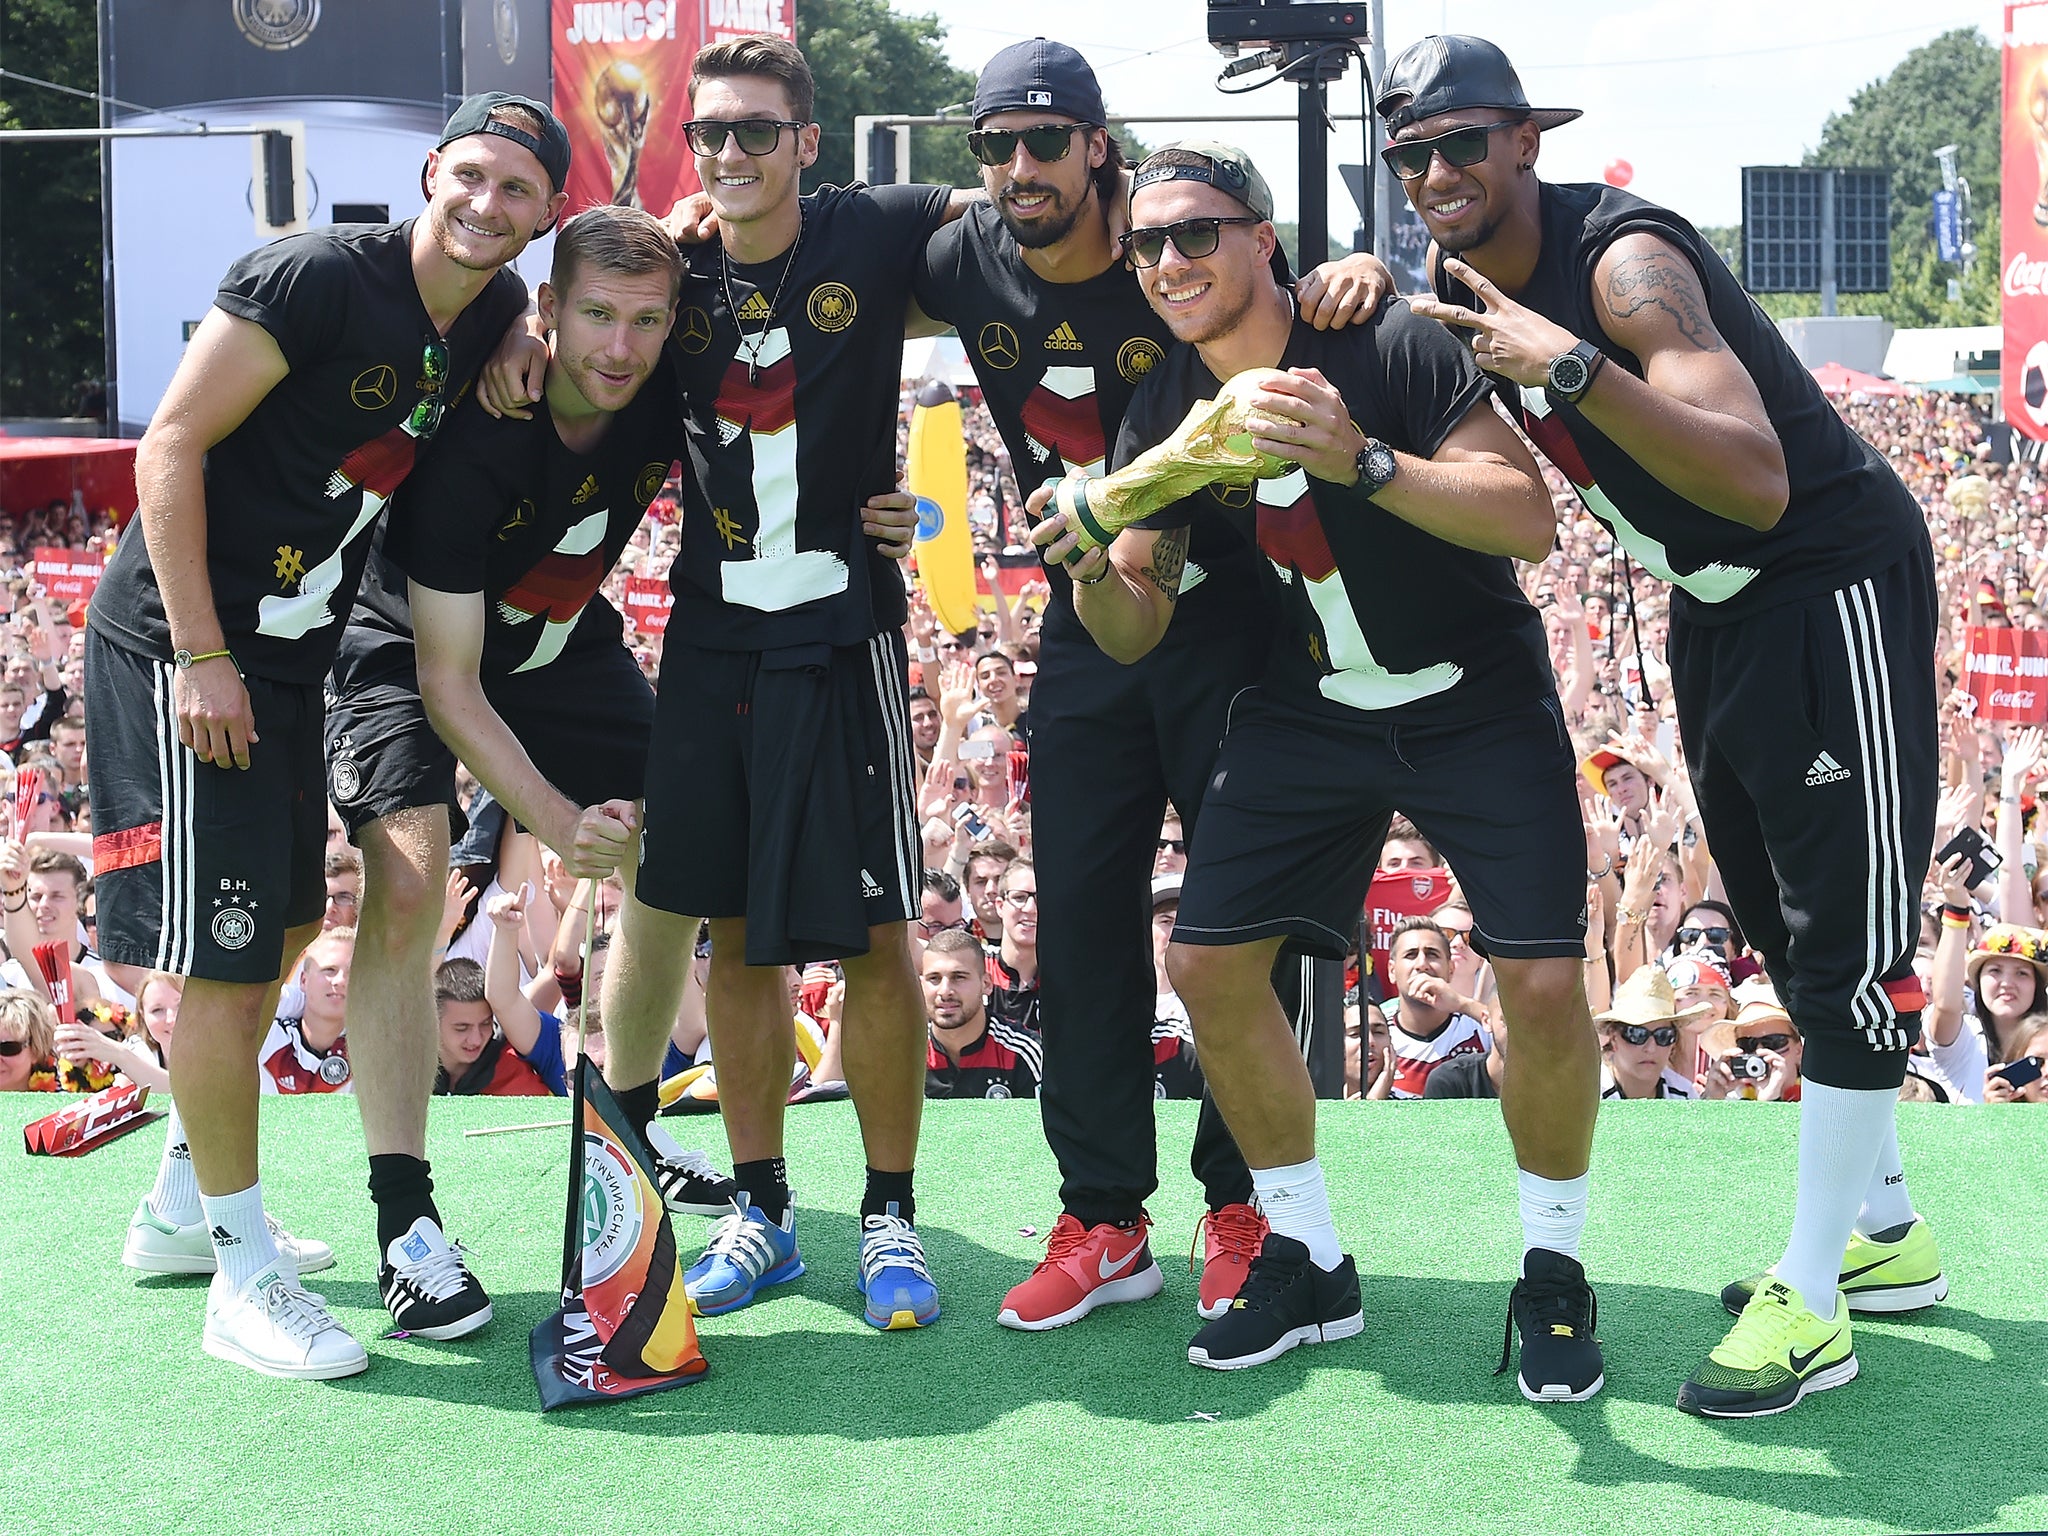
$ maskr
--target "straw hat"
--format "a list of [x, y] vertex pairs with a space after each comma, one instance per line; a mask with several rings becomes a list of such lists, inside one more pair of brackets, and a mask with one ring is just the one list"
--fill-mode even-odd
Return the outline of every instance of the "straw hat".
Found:
[[2000, 923], [1987, 930], [1970, 952], [1964, 964], [1969, 985], [1975, 990], [1982, 966], [1996, 958], [2016, 958], [2029, 962], [2037, 976], [2037, 998], [2048, 998], [2048, 948], [2044, 948], [2043, 935], [2039, 930]]
[[1675, 992], [1670, 979], [1660, 967], [1650, 964], [1637, 968], [1616, 990], [1611, 1007], [1595, 1016], [1595, 1022], [1603, 1024], [1652, 1026], [1695, 1022], [1711, 1011], [1710, 1005], [1702, 1004], [1683, 1010], [1678, 1009]]

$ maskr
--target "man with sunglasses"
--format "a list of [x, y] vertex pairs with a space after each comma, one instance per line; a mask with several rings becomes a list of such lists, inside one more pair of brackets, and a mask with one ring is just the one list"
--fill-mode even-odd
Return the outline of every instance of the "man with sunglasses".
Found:
[[101, 946], [111, 961], [187, 976], [171, 1073], [176, 1094], [163, 1175], [134, 1218], [150, 1241], [129, 1243], [142, 1268], [215, 1271], [202, 1341], [206, 1352], [270, 1375], [320, 1379], [363, 1371], [367, 1354], [297, 1278], [308, 1251], [266, 1221], [257, 1174], [257, 1054], [285, 966], [320, 932], [325, 837], [321, 690], [368, 554], [370, 528], [500, 334], [525, 305], [525, 287], [505, 266], [560, 213], [570, 148], [563, 128], [540, 103], [488, 93], [458, 107], [421, 172], [426, 213], [398, 224], [338, 227], [287, 237], [236, 262], [192, 339], [138, 452], [141, 536], [123, 539], [88, 612], [88, 702]]
[[[1517, 586], [1508, 556], [1538, 560], [1553, 540], [1554, 513], [1532, 457], [1488, 404], [1485, 382], [1452, 337], [1395, 303], [1348, 331], [1320, 332], [1303, 322], [1270, 267], [1272, 194], [1241, 150], [1192, 142], [1159, 151], [1136, 171], [1127, 248], [1178, 343], [1135, 395], [1114, 456], [1123, 465], [1170, 436], [1192, 406], [1247, 369], [1269, 370], [1251, 401], [1253, 445], [1292, 466], [1243, 495], [1201, 490], [1073, 562], [1077, 613], [1109, 655], [1131, 661], [1152, 650], [1174, 622], [1195, 508], [1251, 503], [1234, 514], [1279, 575], [1281, 629], [1258, 683], [1233, 705], [1190, 854], [1168, 967], [1192, 1018], [1206, 1077], [1247, 1161], [1270, 1228], [1235, 1306], [1194, 1338], [1189, 1360], [1216, 1369], [1264, 1364], [1300, 1343], [1350, 1338], [1364, 1328], [1355, 1266], [1340, 1249], [1315, 1151], [1315, 1098], [1297, 1041], [1266, 980], [1283, 941], [1338, 960], [1346, 954], [1396, 805], [1459, 874], [1519, 1047], [1508, 1059], [1504, 1106], [1518, 1160], [1525, 1255], [1509, 1308], [1523, 1339], [1520, 1388], [1532, 1401], [1581, 1401], [1604, 1383], [1590, 1288], [1577, 1258], [1597, 1089], [1597, 1059], [1583, 991], [1583, 841], [1570, 752], [1539, 617]], [[1049, 560], [1075, 551], [1065, 511], [1036, 532]]]
[[1934, 579], [1924, 517], [1885, 459], [1852, 432], [1709, 244], [1680, 216], [1606, 185], [1544, 183], [1534, 172], [1544, 132], [1578, 117], [1576, 110], [1532, 110], [1504, 53], [1483, 38], [1425, 37], [1390, 67], [1377, 103], [1391, 137], [1385, 153], [1432, 237], [1434, 297], [1415, 308], [1457, 328], [1523, 427], [1636, 561], [1673, 586], [1669, 661], [1689, 770], [1728, 899], [1807, 1041], [1798, 1187], [1788, 1248], [1732, 1330], [1678, 1395], [1682, 1410], [1720, 1418], [1775, 1413], [1859, 1370], [1838, 1279], [1919, 1239], [1894, 1127], [1895, 1104], [1926, 999], [1912, 966], [1918, 931], [1915, 897], [1929, 859], [1937, 789]]
[[[1214, 620], [1177, 625], [1157, 656], [1127, 668], [1105, 656], [1075, 617], [1069, 577], [1052, 567], [1031, 710], [1033, 834], [1045, 880], [1040, 944], [1046, 1072], [1040, 1095], [1045, 1132], [1061, 1171], [1063, 1214], [1050, 1235], [1046, 1260], [1006, 1296], [998, 1316], [1007, 1326], [1036, 1331], [1075, 1321], [1103, 1302], [1153, 1296], [1164, 1282], [1147, 1249], [1145, 1200], [1158, 1188], [1151, 1037], [1156, 990], [1147, 917], [1155, 830], [1170, 802], [1194, 825], [1230, 697], [1257, 674], [1271, 625], [1255, 553], [1221, 518], [1204, 516], [1194, 531], [1189, 606]], [[1132, 393], [1172, 342], [1110, 237], [1110, 208], [1122, 208], [1124, 166], [1093, 70], [1075, 49], [1038, 37], [997, 52], [977, 80], [970, 140], [990, 199], [932, 237], [916, 279], [919, 308], [957, 327], [1022, 487], [1070, 472], [1101, 473]], [[1250, 1178], [1212, 1103], [1205, 1099], [1191, 1161], [1208, 1199], [1200, 1310], [1214, 1316], [1235, 1297], [1264, 1226], [1249, 1204]], [[1392, 285], [1380, 264], [1365, 256], [1311, 272], [1296, 289], [1315, 323], [1341, 325], [1369, 314]], [[1338, 1028], [1342, 980], [1320, 976], [1315, 1010], [1300, 997], [1299, 962], [1276, 971], [1290, 981], [1289, 1012]]]

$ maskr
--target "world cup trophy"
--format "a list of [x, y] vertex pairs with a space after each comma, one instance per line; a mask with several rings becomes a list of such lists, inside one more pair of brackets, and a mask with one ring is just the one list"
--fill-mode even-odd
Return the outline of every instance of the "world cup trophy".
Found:
[[637, 178], [640, 155], [651, 113], [651, 100], [642, 71], [630, 62], [614, 61], [599, 74], [593, 85], [593, 108], [604, 133], [606, 155], [612, 173], [613, 189], [610, 201], [615, 205], [638, 206]]
[[1167, 439], [1100, 479], [1074, 473], [1058, 482], [1046, 509], [1049, 513], [1064, 512], [1077, 541], [1069, 565], [1089, 550], [1110, 545], [1119, 532], [1196, 491], [1215, 484], [1239, 487], [1292, 472], [1294, 463], [1257, 450], [1251, 439], [1256, 426], [1280, 419], [1253, 409], [1250, 400], [1268, 381], [1286, 376], [1276, 369], [1250, 369], [1231, 376], [1212, 399], [1197, 401]]
[[2036, 150], [2038, 181], [2033, 216], [2037, 225], [2048, 228], [2048, 66], [2036, 68], [2027, 87], [2025, 108]]

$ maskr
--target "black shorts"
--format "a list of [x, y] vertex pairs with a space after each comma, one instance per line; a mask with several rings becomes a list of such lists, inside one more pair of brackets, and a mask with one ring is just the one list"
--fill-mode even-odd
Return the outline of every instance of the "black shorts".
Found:
[[647, 777], [637, 896], [651, 907], [687, 916], [746, 919], [748, 965], [800, 964], [867, 953], [870, 927], [907, 921], [919, 911], [922, 854], [915, 808], [915, 767], [909, 738], [906, 657], [901, 634], [890, 631], [856, 647], [805, 646], [769, 652], [708, 651], [669, 640], [664, 652]]
[[[653, 692], [629, 654], [619, 646], [590, 647], [586, 653], [564, 655], [536, 674], [485, 679], [485, 695], [550, 783], [579, 806], [640, 797], [654, 710]], [[372, 673], [336, 669], [327, 699], [327, 792], [355, 842], [367, 824], [406, 808], [446, 805], [452, 840], [459, 840], [468, 824], [455, 792], [456, 757], [435, 731], [421, 701], [408, 647], [402, 665], [384, 665]]]
[[85, 677], [97, 908], [98, 950], [109, 961], [219, 982], [268, 984], [280, 973], [286, 930], [320, 920], [325, 902], [321, 691], [317, 686], [246, 677], [256, 733], [247, 770], [206, 765], [180, 743], [173, 701], [174, 665], [116, 646], [88, 628]]
[[1391, 813], [1405, 813], [1451, 866], [1473, 910], [1475, 931], [1490, 956], [1508, 959], [1583, 956], [1585, 929], [1584, 835], [1575, 789], [1573, 756], [1554, 694], [1480, 720], [1446, 725], [1407, 725], [1307, 711], [1253, 687], [1235, 701], [1189, 854], [1173, 940], [1196, 945], [1230, 945], [1287, 935], [1313, 953], [1341, 959], [1351, 945]]

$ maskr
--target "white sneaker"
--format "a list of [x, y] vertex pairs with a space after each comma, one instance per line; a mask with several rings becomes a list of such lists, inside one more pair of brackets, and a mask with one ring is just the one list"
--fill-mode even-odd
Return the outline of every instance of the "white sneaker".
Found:
[[[123, 1264], [137, 1270], [156, 1273], [212, 1274], [218, 1269], [215, 1251], [204, 1219], [182, 1224], [168, 1221], [157, 1214], [144, 1196], [131, 1221], [124, 1244]], [[274, 1217], [266, 1214], [266, 1222], [279, 1252], [302, 1274], [331, 1268], [336, 1261], [330, 1245], [315, 1240], [301, 1239], [286, 1233]]]
[[365, 1348], [333, 1319], [323, 1304], [304, 1290], [286, 1260], [268, 1265], [237, 1290], [228, 1289], [225, 1276], [217, 1273], [210, 1286], [203, 1340], [205, 1353], [273, 1377], [320, 1380], [362, 1373], [369, 1365]]

